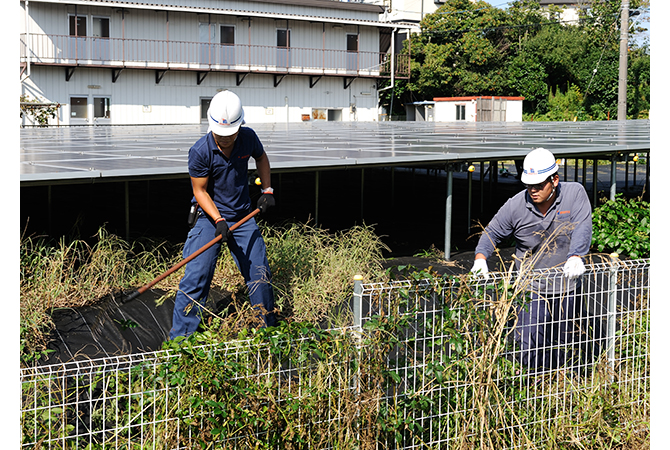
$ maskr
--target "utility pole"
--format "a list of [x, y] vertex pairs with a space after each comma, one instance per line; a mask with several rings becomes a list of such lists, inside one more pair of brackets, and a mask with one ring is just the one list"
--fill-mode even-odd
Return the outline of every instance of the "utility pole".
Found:
[[618, 111], [617, 120], [626, 120], [627, 104], [627, 84], [628, 50], [629, 6], [629, 0], [622, 0], [621, 5], [620, 39], [619, 79], [618, 92]]

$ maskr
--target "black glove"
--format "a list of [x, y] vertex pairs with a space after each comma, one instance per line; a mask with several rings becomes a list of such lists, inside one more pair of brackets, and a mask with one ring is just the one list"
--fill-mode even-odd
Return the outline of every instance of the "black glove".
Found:
[[273, 194], [269, 193], [265, 193], [263, 194], [262, 194], [257, 203], [257, 208], [261, 210], [260, 211], [261, 213], [265, 213], [268, 208], [275, 206], [275, 200]]
[[216, 237], [220, 235], [222, 236], [222, 242], [227, 242], [228, 238], [229, 238], [230, 232], [229, 227], [226, 220], [222, 218], [218, 219], [215, 223], [216, 227], [215, 237]]

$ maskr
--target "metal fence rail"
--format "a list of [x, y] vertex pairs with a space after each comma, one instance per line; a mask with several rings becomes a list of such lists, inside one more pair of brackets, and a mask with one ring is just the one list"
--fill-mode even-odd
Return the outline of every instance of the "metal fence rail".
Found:
[[[567, 283], [559, 269], [528, 273], [492, 274], [488, 281], [434, 276], [413, 281], [371, 283], [355, 282], [353, 301], [354, 324], [352, 328], [308, 332], [279, 346], [253, 337], [214, 346], [192, 347], [180, 354], [161, 352], [22, 369], [22, 439], [24, 448], [193, 448], [205, 432], [215, 436], [224, 448], [245, 448], [245, 433], [272, 436], [258, 424], [239, 432], [212, 432], [226, 423], [213, 424], [218, 398], [213, 392], [226, 396], [230, 388], [251, 389], [250, 379], [263, 394], [234, 406], [236, 411], [257, 409], [270, 417], [272, 406], [294, 410], [299, 422], [292, 434], [350, 429], [362, 440], [370, 438], [371, 421], [359, 421], [373, 413], [378, 423], [396, 424], [372, 434], [377, 448], [459, 448], [465, 442], [492, 442], [499, 448], [526, 448], [550, 440], [560, 424], [579, 420], [580, 409], [595, 394], [616, 387], [616, 408], [631, 408], [643, 416], [649, 412], [649, 260], [624, 261], [614, 260], [590, 264], [573, 296], [581, 310], [578, 319], [550, 320], [552, 327], [575, 323], [575, 336], [569, 342], [550, 344], [546, 350], [560, 348], [571, 357], [546, 370], [523, 362], [524, 352], [514, 339], [518, 315], [524, 310], [537, 282], [548, 282], [559, 300]], [[383, 362], [383, 379], [370, 380], [361, 369], [371, 357]], [[330, 448], [335, 443], [324, 440], [318, 448]], [[212, 391], [219, 379], [227, 388]], [[200, 364], [194, 373], [187, 370], [196, 360]], [[375, 342], [373, 335], [391, 338]], [[307, 411], [316, 404], [321, 412]], [[644, 427], [643, 423], [630, 423], [631, 427]], [[327, 352], [328, 358], [315, 357]]]

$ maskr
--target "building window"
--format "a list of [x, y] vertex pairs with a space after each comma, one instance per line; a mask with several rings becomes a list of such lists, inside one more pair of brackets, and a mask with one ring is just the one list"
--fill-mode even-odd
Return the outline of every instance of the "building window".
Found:
[[456, 105], [456, 120], [465, 120], [465, 105]]
[[81, 16], [69, 15], [69, 44], [67, 52], [68, 52], [67, 57], [71, 59], [88, 59], [88, 44], [86, 39], [87, 33], [87, 16]]
[[220, 36], [221, 44], [230, 45], [235, 45], [235, 27], [228, 25], [222, 25], [220, 31]]
[[110, 98], [106, 97], [97, 97], [93, 99], [94, 118], [98, 118], [111, 119], [111, 103]]
[[277, 29], [277, 47], [282, 48], [286, 48], [290, 47], [290, 30], [286, 29]]
[[208, 120], [207, 113], [211, 102], [211, 98], [201, 98], [200, 100], [201, 118], [201, 122], [208, 122]]
[[70, 15], [69, 18], [69, 35], [72, 36], [83, 37], [87, 36], [87, 31], [86, 27], [87, 21], [87, 16], [78, 16]]
[[70, 97], [70, 110], [71, 118], [82, 119], [88, 119], [88, 101], [87, 97]]
[[110, 33], [110, 19], [105, 17], [93, 17], [92, 22], [91, 59], [106, 61], [110, 60], [110, 45], [109, 41]]
[[110, 38], [110, 19], [105, 17], [92, 17], [92, 36], [100, 38]]
[[350, 52], [358, 52], [359, 49], [358, 46], [359, 39], [357, 34], [348, 34], [347, 37], [347, 51]]

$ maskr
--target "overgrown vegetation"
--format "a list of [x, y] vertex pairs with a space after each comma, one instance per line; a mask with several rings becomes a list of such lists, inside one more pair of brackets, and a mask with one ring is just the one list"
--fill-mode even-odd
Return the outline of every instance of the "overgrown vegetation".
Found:
[[[94, 244], [88, 244], [83, 240], [61, 241], [56, 244], [37, 238], [26, 237], [21, 240], [21, 354], [24, 359], [38, 358], [45, 349], [48, 334], [53, 327], [50, 313], [53, 308], [75, 307], [93, 303], [110, 294], [133, 290], [149, 282], [181, 260], [182, 246], [169, 245], [164, 242], [141, 241], [129, 243], [100, 228]], [[371, 227], [361, 226], [334, 234], [306, 225], [293, 224], [279, 227], [263, 227], [275, 289], [276, 303], [282, 316], [301, 321], [319, 322], [328, 319], [331, 325], [348, 318], [334, 314], [335, 308], [346, 300], [351, 291], [352, 277], [357, 274], [373, 279], [383, 277], [381, 252], [385, 247]], [[212, 285], [237, 295], [244, 304], [244, 281], [228, 251], [222, 251]], [[167, 292], [166, 296], [176, 294], [184, 267], [153, 287]]]
[[[504, 355], [510, 351], [508, 317], [513, 317], [528, 280], [507, 278], [489, 287], [463, 277], [449, 277], [406, 267], [404, 275], [393, 290], [379, 290], [369, 297], [371, 312], [361, 330], [349, 328], [325, 330], [310, 323], [284, 322], [277, 328], [237, 330], [238, 317], [216, 319], [210, 328], [187, 339], [166, 343], [166, 356], [155, 363], [112, 374], [81, 374], [80, 380], [60, 378], [25, 384], [24, 395], [38, 408], [26, 410], [22, 418], [25, 444], [45, 437], [75, 444], [74, 426], [80, 421], [95, 430], [106, 430], [98, 439], [129, 447], [254, 449], [351, 448], [460, 448], [599, 449], [645, 448], [649, 441], [649, 394], [648, 335], [648, 308], [646, 296], [637, 299], [634, 309], [622, 316], [616, 349], [619, 365], [614, 373], [600, 354], [586, 360], [590, 375], [582, 377], [565, 369], [542, 375], [532, 374]], [[76, 394], [86, 396], [89, 408], [75, 413], [41, 398], [44, 392], [64, 392], [64, 403], [73, 402]], [[104, 444], [82, 438], [89, 449], [102, 448]]]
[[[615, 371], [602, 351], [582, 353], [580, 371], [565, 369], [543, 374], [529, 372], [511, 357], [510, 322], [526, 297], [530, 279], [507, 274], [493, 284], [483, 284], [466, 276], [452, 277], [406, 266], [384, 273], [380, 264], [383, 245], [370, 227], [358, 227], [335, 234], [296, 223], [282, 227], [263, 227], [279, 305], [284, 319], [277, 328], [261, 329], [249, 327], [254, 311], [243, 307], [229, 314], [209, 316], [203, 332], [167, 343], [159, 359], [119, 371], [83, 371], [71, 376], [41, 378], [37, 369], [30, 380], [23, 383], [22, 434], [25, 446], [46, 441], [58, 448], [81, 445], [91, 449], [104, 448], [110, 442], [130, 448], [343, 448], [446, 448], [459, 448], [626, 449], [649, 448], [649, 299], [644, 288], [617, 315]], [[115, 291], [143, 285], [180, 260], [180, 248], [160, 243], [127, 243], [101, 229], [95, 246], [78, 241], [53, 245], [28, 237], [21, 241], [21, 296], [22, 354], [39, 356], [52, 307], [81, 305]], [[350, 300], [355, 273], [390, 287], [368, 293], [365, 301], [370, 310], [362, 328], [352, 328], [346, 314], [333, 321], [339, 306]], [[232, 292], [243, 293], [243, 282], [227, 251], [222, 253], [214, 284]], [[179, 272], [156, 286], [172, 294], [177, 287]], [[605, 214], [601, 206], [602, 220], [621, 220], [618, 215]], [[632, 215], [620, 205], [611, 205], [622, 215]], [[584, 333], [596, 333], [594, 322], [590, 322]], [[92, 441], [82, 430], [96, 433]], [[83, 397], [87, 407], [78, 406]]]
[[649, 203], [638, 198], [629, 199], [620, 194], [614, 200], [609, 200], [595, 209], [593, 213], [593, 224], [592, 247], [599, 252], [616, 252], [622, 256], [634, 259], [650, 257], [650, 207]]
[[[78, 239], [67, 241], [63, 238], [56, 244], [41, 238], [25, 237], [21, 239], [20, 252], [20, 305], [21, 355], [24, 360], [38, 359], [45, 350], [49, 332], [53, 329], [51, 310], [55, 308], [74, 307], [90, 304], [113, 292], [140, 286], [152, 280], [154, 276], [166, 270], [179, 260], [179, 250], [164, 243], [154, 242], [126, 242], [100, 228], [94, 246]], [[167, 288], [172, 280], [166, 280], [158, 287]]]

